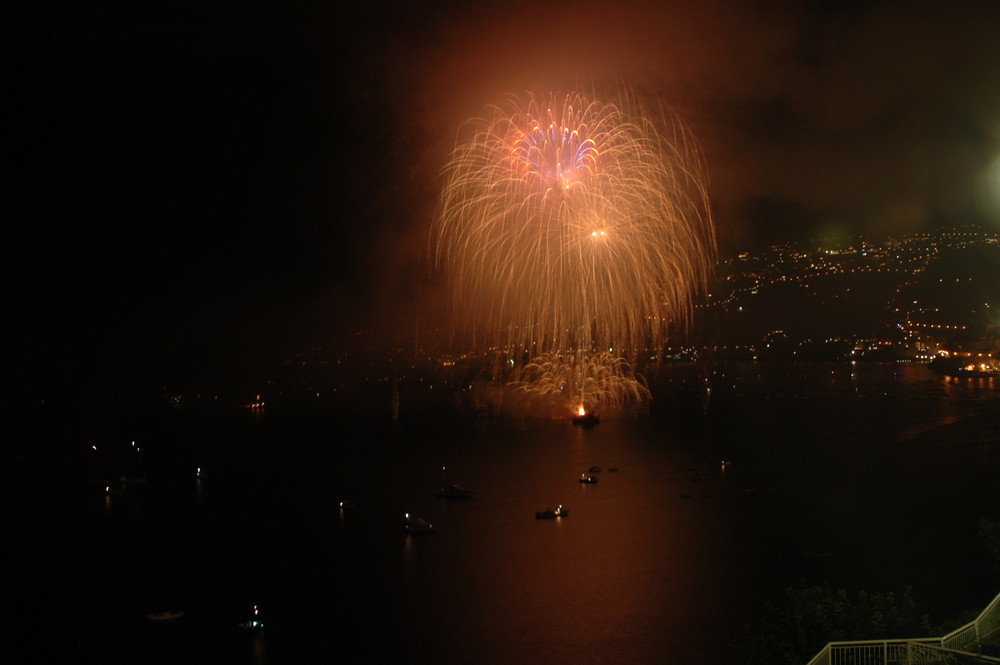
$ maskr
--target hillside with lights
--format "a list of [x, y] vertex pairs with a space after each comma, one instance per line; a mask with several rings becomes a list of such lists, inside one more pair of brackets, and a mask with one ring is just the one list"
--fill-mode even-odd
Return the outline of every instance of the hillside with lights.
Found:
[[690, 346], [691, 352], [711, 353], [718, 357], [764, 360], [897, 360], [929, 361], [940, 354], [983, 357], [995, 367], [1000, 331], [1000, 234], [972, 228], [911, 235], [877, 241], [861, 238], [839, 241], [818, 239], [805, 243], [776, 245], [757, 253], [743, 253], [720, 262], [705, 302], [700, 305], [693, 339], [703, 340]]

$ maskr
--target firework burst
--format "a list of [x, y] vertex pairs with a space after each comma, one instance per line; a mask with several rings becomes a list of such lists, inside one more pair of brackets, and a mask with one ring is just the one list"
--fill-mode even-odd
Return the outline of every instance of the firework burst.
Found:
[[706, 281], [714, 252], [714, 235], [701, 162], [688, 131], [668, 112], [652, 116], [633, 94], [622, 93], [610, 104], [573, 94], [508, 98], [504, 104], [485, 108], [483, 115], [465, 124], [444, 173], [444, 184], [432, 242], [434, 260], [449, 275], [458, 328], [471, 333], [473, 347], [517, 359], [559, 356], [571, 350], [599, 350], [632, 360], [645, 350], [661, 348], [670, 331], [687, 323], [694, 295]]

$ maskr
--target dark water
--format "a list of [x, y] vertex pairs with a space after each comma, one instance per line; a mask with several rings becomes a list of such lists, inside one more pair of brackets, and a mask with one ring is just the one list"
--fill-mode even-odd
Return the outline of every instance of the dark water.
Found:
[[[694, 367], [668, 367], [655, 379], [652, 411], [608, 416], [592, 430], [565, 421], [421, 418], [403, 408], [399, 424], [326, 412], [208, 413], [183, 411], [111, 415], [98, 453], [68, 434], [61, 457], [26, 456], [18, 469], [12, 524], [15, 557], [5, 595], [20, 615], [13, 640], [24, 662], [103, 660], [124, 662], [589, 663], [731, 662], [734, 640], [786, 584], [827, 580], [850, 589], [897, 590], [909, 584], [917, 604], [937, 621], [989, 601], [997, 589], [975, 527], [979, 517], [1000, 518], [998, 384], [984, 379], [951, 380], [914, 365], [745, 365], [716, 370], [706, 411]], [[147, 481], [110, 496], [85, 478], [138, 463]], [[446, 479], [474, 489], [474, 499], [445, 501], [432, 496]], [[435, 533], [406, 535], [400, 528], [404, 511], [432, 521]], [[535, 520], [534, 512], [562, 503], [571, 513], [561, 520]], [[255, 604], [266, 624], [263, 634], [240, 631]], [[147, 612], [184, 609], [185, 617], [171, 622], [148, 621]], [[602, 466], [595, 485], [578, 483], [581, 472]], [[136, 458], [129, 439], [144, 447]]]

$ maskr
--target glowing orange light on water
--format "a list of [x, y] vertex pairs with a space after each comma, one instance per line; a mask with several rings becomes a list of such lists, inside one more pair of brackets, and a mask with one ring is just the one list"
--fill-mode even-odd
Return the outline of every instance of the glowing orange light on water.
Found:
[[581, 404], [578, 408], [577, 413], [579, 414], [578, 415], [582, 416], [586, 415], [585, 407]]

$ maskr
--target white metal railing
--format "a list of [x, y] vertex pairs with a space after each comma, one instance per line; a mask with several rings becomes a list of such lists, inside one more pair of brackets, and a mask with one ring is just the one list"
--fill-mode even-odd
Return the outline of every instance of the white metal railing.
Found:
[[807, 665], [890, 665], [895, 664], [914, 665], [933, 662], [946, 662], [958, 655], [965, 657], [973, 656], [979, 661], [1000, 663], [1000, 659], [970, 653], [965, 650], [1000, 631], [1000, 594], [999, 593], [975, 620], [940, 638], [928, 638], [829, 642]]

